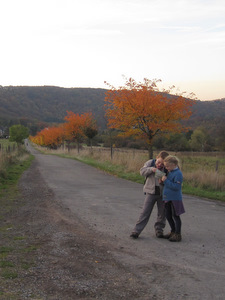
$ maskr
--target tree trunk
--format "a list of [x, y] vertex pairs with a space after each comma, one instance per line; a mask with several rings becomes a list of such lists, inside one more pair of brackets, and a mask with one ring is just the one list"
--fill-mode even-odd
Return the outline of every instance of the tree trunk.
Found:
[[153, 159], [153, 150], [152, 145], [148, 145], [148, 147], [149, 159]]

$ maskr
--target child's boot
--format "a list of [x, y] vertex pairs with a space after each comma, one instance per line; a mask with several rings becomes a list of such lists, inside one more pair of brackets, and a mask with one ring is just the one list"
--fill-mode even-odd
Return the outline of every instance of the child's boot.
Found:
[[170, 239], [175, 233], [176, 232], [172, 232], [171, 230], [171, 232], [163, 236], [165, 239]]
[[181, 234], [174, 233], [169, 239], [169, 241], [174, 242], [179, 242], [183, 239], [182, 238]]
[[140, 235], [136, 232], [132, 232], [130, 236], [131, 237], [135, 239], [137, 239], [139, 236]]

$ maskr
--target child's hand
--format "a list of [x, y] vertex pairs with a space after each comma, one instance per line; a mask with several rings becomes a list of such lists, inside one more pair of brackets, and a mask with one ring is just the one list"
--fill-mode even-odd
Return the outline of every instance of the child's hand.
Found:
[[152, 166], [152, 171], [155, 172], [156, 172], [157, 168], [153, 167]]
[[167, 178], [167, 176], [164, 176], [160, 179], [164, 182]]

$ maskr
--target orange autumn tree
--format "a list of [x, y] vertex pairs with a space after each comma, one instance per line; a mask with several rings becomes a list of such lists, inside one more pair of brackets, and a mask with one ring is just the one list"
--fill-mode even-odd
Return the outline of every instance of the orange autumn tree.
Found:
[[[148, 143], [149, 159], [153, 157], [152, 142], [155, 136], [160, 133], [176, 132], [180, 132], [185, 129], [180, 122], [181, 120], [189, 118], [191, 114], [191, 107], [194, 101], [180, 94], [172, 95], [171, 91], [173, 90], [174, 86], [167, 90], [163, 89], [161, 92], [157, 85], [161, 80], [155, 80], [144, 79], [144, 83], [138, 83], [133, 79], [131, 78], [126, 81], [125, 86], [119, 87], [118, 89], [108, 84], [110, 88], [106, 93], [105, 102], [106, 114], [109, 128], [114, 128], [120, 130], [126, 136], [135, 136], [143, 139]], [[193, 93], [189, 96], [193, 97]]]
[[97, 130], [95, 122], [93, 118], [92, 113], [85, 113], [80, 115], [74, 113], [70, 111], [67, 111], [67, 116], [64, 118], [66, 122], [64, 125], [66, 137], [67, 140], [72, 141], [76, 141], [78, 145], [78, 151], [79, 149], [79, 145], [85, 135], [87, 136], [87, 129], [89, 129], [88, 132], [90, 132], [90, 129], [95, 129]]
[[34, 137], [30, 137], [30, 138], [34, 143], [54, 149], [61, 145], [64, 139], [64, 129], [62, 125], [57, 127], [55, 126], [46, 128], [42, 130]]

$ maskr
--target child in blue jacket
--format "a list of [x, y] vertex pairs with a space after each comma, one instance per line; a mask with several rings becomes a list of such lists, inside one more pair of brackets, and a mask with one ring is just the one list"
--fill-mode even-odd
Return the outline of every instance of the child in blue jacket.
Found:
[[169, 155], [165, 158], [164, 163], [165, 168], [168, 170], [168, 175], [161, 178], [164, 184], [163, 195], [163, 201], [165, 202], [165, 206], [166, 218], [171, 228], [171, 232], [163, 237], [168, 239], [172, 242], [180, 242], [182, 238], [181, 233], [181, 222], [180, 215], [185, 212], [182, 200], [182, 188], [183, 176], [181, 171], [178, 166], [178, 161], [177, 157]]

